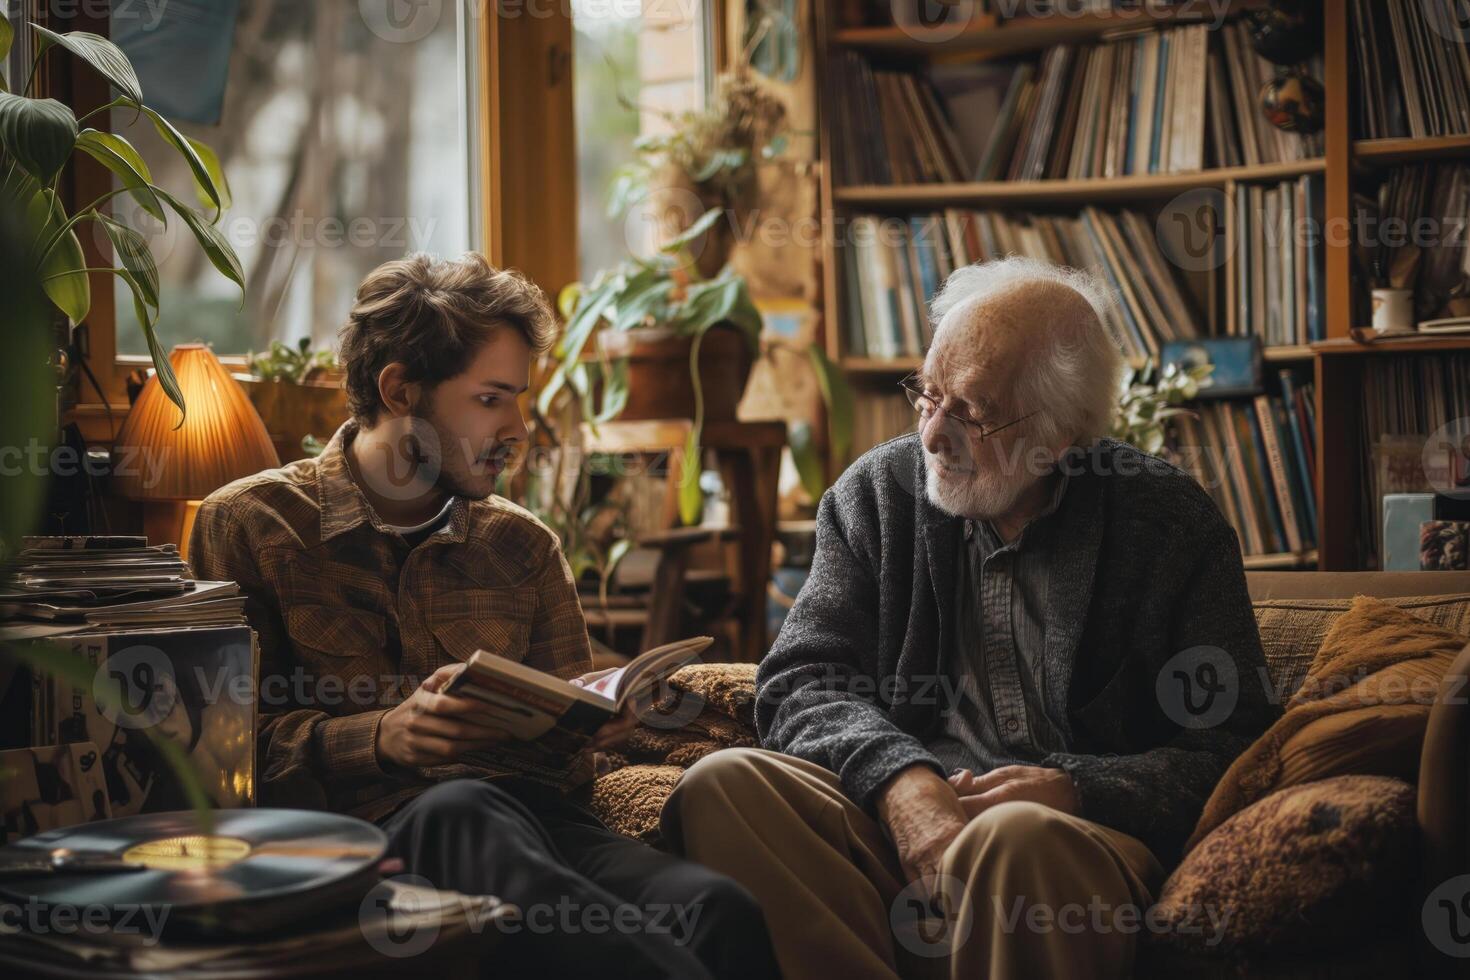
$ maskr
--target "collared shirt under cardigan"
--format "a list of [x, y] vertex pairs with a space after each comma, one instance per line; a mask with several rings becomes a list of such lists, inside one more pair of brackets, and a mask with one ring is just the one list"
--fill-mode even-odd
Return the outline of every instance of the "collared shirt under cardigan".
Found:
[[[507, 775], [517, 770], [485, 752], [478, 762], [390, 772], [379, 765], [375, 752], [376, 728], [384, 712], [408, 697], [426, 676], [483, 648], [568, 680], [590, 670], [590, 641], [572, 576], [554, 534], [526, 511], [500, 498], [452, 501], [443, 525], [413, 546], [375, 514], [349, 473], [345, 450], [358, 428], [351, 420], [334, 435], [321, 455], [234, 482], [210, 496], [199, 510], [190, 546], [190, 559], [199, 578], [239, 582], [261, 650], [257, 764], [261, 804], [326, 808], [376, 821], [436, 782], [451, 778]], [[548, 778], [568, 788], [591, 777], [590, 761]]]
[[954, 634], [950, 663], [940, 665], [956, 699], [944, 718], [942, 733], [925, 745], [948, 770], [968, 769], [976, 774], [1010, 764], [1035, 765], [1050, 752], [1065, 751], [1064, 722], [1050, 717], [1045, 699], [1045, 616], [1052, 563], [1059, 552], [1055, 521], [1050, 519], [1059, 508], [1069, 482], [1065, 472], [1049, 475], [1050, 494], [1043, 509], [1009, 543], [1001, 539], [990, 521], [965, 520], [958, 542]]

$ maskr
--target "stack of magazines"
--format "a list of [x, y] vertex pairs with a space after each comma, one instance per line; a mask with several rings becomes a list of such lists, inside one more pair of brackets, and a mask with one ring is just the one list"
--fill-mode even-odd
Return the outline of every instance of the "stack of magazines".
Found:
[[192, 580], [188, 567], [173, 544], [149, 546], [145, 538], [128, 536], [88, 536], [84, 537], [32, 537], [23, 539], [21, 552], [0, 573], [0, 621], [6, 621], [6, 633], [46, 634], [87, 628], [238, 625], [244, 622], [244, 599], [235, 583]]

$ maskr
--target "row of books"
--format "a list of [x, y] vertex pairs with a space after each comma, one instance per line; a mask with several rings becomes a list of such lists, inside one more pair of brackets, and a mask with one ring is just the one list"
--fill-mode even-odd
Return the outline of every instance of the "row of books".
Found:
[[1311, 175], [1276, 185], [1245, 185], [1236, 194], [1236, 225], [1240, 235], [1232, 268], [1237, 309], [1236, 327], [1260, 334], [1266, 346], [1304, 344], [1326, 339], [1326, 316], [1324, 295], [1325, 255], [1321, 218], [1323, 213], [1325, 182], [1321, 175]]
[[[1470, 464], [1470, 446], [1465, 445], [1470, 428], [1464, 420], [1470, 413], [1470, 354], [1459, 353], [1446, 355], [1374, 357], [1364, 366], [1360, 410], [1360, 485], [1362, 489], [1359, 552], [1360, 568], [1382, 567], [1382, 500], [1387, 494], [1443, 492], [1460, 481], [1446, 471]], [[1450, 454], [1458, 447], [1458, 460]]]
[[1288, 369], [1279, 372], [1281, 395], [1262, 394], [1246, 400], [1200, 402], [1195, 415], [1178, 417], [1175, 451], [1181, 465], [1201, 482], [1236, 529], [1246, 556], [1302, 553], [1316, 546], [1318, 526], [1313, 475], [1316, 464], [1314, 386], [1300, 383]]
[[1214, 32], [1206, 25], [1147, 31], [1124, 39], [1050, 47], [1035, 60], [935, 64], [913, 71], [879, 67], [854, 51], [835, 58], [830, 103], [837, 111], [835, 159], [838, 181], [849, 186], [976, 181], [1108, 178], [1130, 175], [1197, 172], [1208, 166], [1236, 166], [1307, 159], [1322, 155], [1322, 137], [1289, 134], [1271, 125], [1259, 108], [1260, 93], [1275, 69], [1251, 49], [1244, 22], [1235, 21]]
[[901, 218], [855, 215], [849, 240], [843, 247], [848, 351], [857, 356], [888, 358], [921, 356], [933, 338], [926, 306], [952, 270], [967, 264], [1020, 254], [1066, 266], [1100, 271], [1122, 300], [1108, 315], [1105, 326], [1127, 356], [1136, 359], [1158, 357], [1163, 342], [1196, 338], [1206, 332], [1175, 267], [1160, 249], [1153, 224], [1139, 212], [1127, 211], [1113, 214], [1089, 207], [1074, 217], [953, 210]]
[[1462, 18], [1460, 0], [1353, 0], [1351, 32], [1356, 49], [1358, 130], [1362, 138], [1420, 138], [1470, 133], [1470, 30]]
[[1358, 193], [1355, 206], [1354, 258], [1361, 294], [1376, 286], [1409, 289], [1415, 294], [1415, 314], [1419, 321], [1470, 315], [1470, 274], [1464, 260], [1470, 239], [1465, 216], [1470, 215], [1470, 165], [1459, 162], [1405, 166], [1389, 170], [1373, 195]]

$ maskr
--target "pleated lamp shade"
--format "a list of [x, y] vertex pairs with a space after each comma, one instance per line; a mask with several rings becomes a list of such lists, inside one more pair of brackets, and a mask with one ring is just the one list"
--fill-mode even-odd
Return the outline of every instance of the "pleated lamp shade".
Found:
[[114, 440], [119, 463], [111, 479], [114, 492], [129, 499], [149, 501], [198, 501], [233, 480], [281, 465], [265, 426], [245, 392], [204, 344], [187, 344], [176, 347], [169, 356], [188, 410], [181, 426], [179, 408], [169, 399], [156, 375], [150, 377]]

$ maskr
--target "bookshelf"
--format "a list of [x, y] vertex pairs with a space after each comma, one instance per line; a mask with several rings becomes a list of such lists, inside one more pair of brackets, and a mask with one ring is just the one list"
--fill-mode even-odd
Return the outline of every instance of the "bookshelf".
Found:
[[[1186, 2], [1169, 9], [1130, 9], [1101, 14], [1021, 17], [1004, 22], [994, 16], [977, 16], [961, 28], [852, 27], [837, 22], [841, 4], [820, 1], [816, 6], [817, 67], [824, 95], [818, 134], [821, 156], [820, 206], [830, 222], [861, 214], [907, 215], [924, 209], [1049, 210], [1105, 206], [1147, 209], [1201, 188], [1219, 192], [1232, 204], [1240, 189], [1318, 176], [1325, 192], [1317, 217], [1329, 234], [1323, 247], [1322, 296], [1325, 341], [1265, 347], [1268, 382], [1280, 367], [1294, 368], [1313, 387], [1315, 458], [1312, 488], [1317, 515], [1317, 546], [1296, 553], [1258, 554], [1246, 558], [1248, 568], [1312, 568], [1350, 570], [1362, 567], [1358, 537], [1362, 521], [1363, 433], [1359, 431], [1365, 365], [1378, 358], [1470, 353], [1470, 336], [1359, 344], [1349, 337], [1354, 323], [1354, 273], [1348, 235], [1333, 236], [1334, 229], [1352, 228], [1353, 194], [1387, 168], [1443, 161], [1470, 161], [1470, 135], [1387, 139], [1357, 139], [1352, 104], [1357, 52], [1349, 30], [1350, 4], [1325, 0], [1321, 78], [1328, 97], [1321, 153], [1308, 159], [1205, 169], [1187, 173], [1138, 174], [1106, 178], [842, 185], [832, 163], [840, 149], [840, 107], [834, 111], [827, 87], [836, 60], [857, 51], [884, 65], [917, 66], [1042, 54], [1053, 45], [1096, 42], [1149, 28], [1213, 21], [1208, 4]], [[862, 395], [886, 395], [898, 379], [921, 366], [921, 357], [877, 357], [849, 352], [844, 259], [837, 234], [823, 234], [823, 300], [826, 350]], [[1233, 301], [1233, 287], [1201, 286], [1194, 280], [1213, 333], [1247, 332]], [[1227, 215], [1226, 265], [1217, 278], [1228, 285], [1236, 280], [1235, 228]], [[1258, 2], [1234, 2], [1227, 9], [1231, 21]]]

